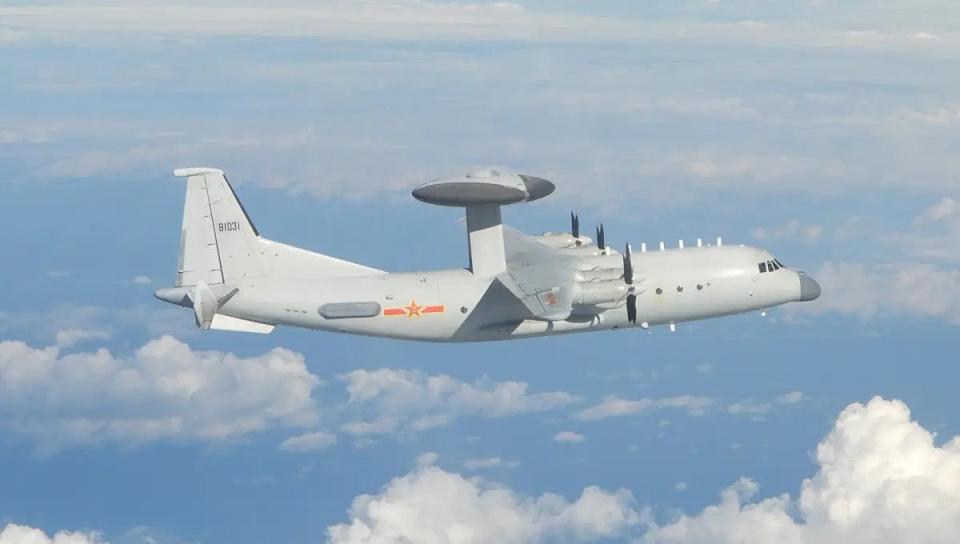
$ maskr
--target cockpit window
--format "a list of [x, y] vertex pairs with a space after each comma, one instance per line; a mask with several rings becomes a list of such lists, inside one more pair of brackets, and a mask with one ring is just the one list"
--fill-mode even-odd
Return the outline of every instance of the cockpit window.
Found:
[[777, 258], [772, 260], [758, 263], [758, 268], [760, 273], [773, 272], [778, 270], [782, 268], [787, 268]]

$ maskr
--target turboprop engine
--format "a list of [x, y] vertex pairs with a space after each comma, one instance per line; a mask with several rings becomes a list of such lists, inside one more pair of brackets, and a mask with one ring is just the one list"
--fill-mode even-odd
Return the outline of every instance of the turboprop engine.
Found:
[[573, 304], [580, 306], [589, 306], [606, 310], [621, 307], [626, 303], [627, 286], [621, 278], [616, 280], [601, 280], [578, 282], [574, 286]]

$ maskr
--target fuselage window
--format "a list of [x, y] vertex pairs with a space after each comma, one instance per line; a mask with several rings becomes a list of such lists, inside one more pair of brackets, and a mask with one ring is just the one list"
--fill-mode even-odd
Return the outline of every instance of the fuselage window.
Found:
[[767, 264], [766, 262], [763, 262], [759, 263], [759, 269], [760, 273], [766, 273], [767, 271]]

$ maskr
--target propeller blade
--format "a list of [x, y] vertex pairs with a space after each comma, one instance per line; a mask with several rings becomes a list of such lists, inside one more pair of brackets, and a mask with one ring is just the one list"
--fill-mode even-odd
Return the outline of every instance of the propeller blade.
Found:
[[637, 324], [637, 316], [636, 295], [632, 293], [627, 296], [626, 305], [628, 321], [632, 324]]
[[597, 228], [597, 247], [602, 251], [606, 249], [604, 228], [602, 224]]
[[632, 253], [631, 246], [627, 243], [623, 257], [623, 269], [624, 271], [623, 276], [625, 281], [628, 285], [632, 285], [634, 280], [633, 268], [632, 263]]
[[571, 233], [574, 238], [580, 238], [580, 233], [579, 220], [578, 216], [571, 211]]

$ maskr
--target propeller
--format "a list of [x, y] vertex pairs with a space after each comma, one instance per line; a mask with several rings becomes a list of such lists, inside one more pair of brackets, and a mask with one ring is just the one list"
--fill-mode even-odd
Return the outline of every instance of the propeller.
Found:
[[570, 215], [571, 221], [571, 233], [574, 239], [579, 239], [580, 235], [579, 217], [572, 210]]
[[601, 223], [597, 228], [596, 233], [597, 231], [597, 245], [598, 249], [602, 252], [606, 249], [604, 228]]
[[627, 243], [623, 257], [623, 276], [624, 280], [627, 285], [627, 290], [626, 305], [628, 321], [632, 324], [636, 324], [637, 320], [637, 313], [636, 298], [634, 283], [634, 274], [632, 262], [632, 255], [631, 246]]

